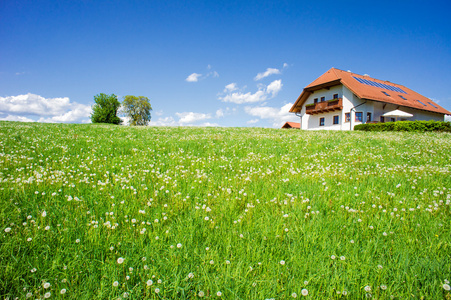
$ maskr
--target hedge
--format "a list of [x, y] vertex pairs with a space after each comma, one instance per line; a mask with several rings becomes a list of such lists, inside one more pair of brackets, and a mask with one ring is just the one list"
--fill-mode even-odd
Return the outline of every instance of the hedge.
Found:
[[451, 122], [435, 121], [395, 121], [397, 122], [378, 123], [374, 123], [360, 124], [355, 126], [353, 130], [368, 131], [406, 131], [423, 132], [432, 131], [451, 132]]

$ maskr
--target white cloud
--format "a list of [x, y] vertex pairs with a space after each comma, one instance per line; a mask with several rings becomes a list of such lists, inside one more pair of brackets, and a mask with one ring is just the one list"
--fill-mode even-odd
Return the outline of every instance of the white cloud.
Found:
[[176, 116], [179, 117], [179, 121], [177, 121], [181, 124], [191, 124], [191, 123], [203, 120], [210, 119], [212, 115], [208, 114], [191, 112], [184, 112], [182, 113], [176, 113]]
[[226, 96], [221, 98], [223, 102], [230, 102], [238, 104], [259, 102], [263, 101], [267, 99], [267, 95], [264, 90], [260, 90], [252, 94], [251, 92], [245, 93], [237, 92], [226, 95]]
[[87, 122], [90, 116], [92, 110], [90, 105], [85, 105], [70, 101], [69, 97], [51, 98], [47, 98], [34, 94], [29, 93], [29, 94], [13, 96], [0, 97], [0, 112], [5, 113], [12, 116], [16, 116], [17, 120], [19, 119], [36, 121], [33, 117], [40, 117], [37, 121], [40, 122]]
[[224, 111], [222, 109], [218, 109], [216, 112], [215, 116], [217, 117], [215, 118], [219, 118], [224, 116]]
[[226, 95], [222, 97], [218, 97], [224, 102], [230, 102], [238, 104], [262, 102], [266, 100], [270, 97], [271, 98], [275, 97], [281, 89], [283, 85], [281, 80], [275, 80], [266, 87], [263, 85], [259, 84], [259, 89], [256, 93], [247, 92], [249, 93], [237, 92], [232, 92], [238, 89], [235, 83], [231, 83], [225, 87], [224, 91]]
[[236, 83], [231, 83], [227, 85], [226, 85], [224, 90], [225, 94], [227, 92], [231, 92], [237, 90], [238, 88]]
[[274, 97], [275, 97], [280, 90], [281, 90], [283, 85], [281, 81], [282, 80], [275, 80], [268, 85], [266, 89], [267, 91], [267, 93], [271, 93], [273, 98]]
[[256, 81], [260, 80], [271, 75], [277, 74], [281, 74], [280, 70], [275, 68], [266, 68], [268, 69], [264, 72], [256, 74], [258, 75], [253, 79]]
[[253, 119], [246, 122], [248, 124], [254, 124], [258, 122], [259, 122], [260, 119]]
[[149, 124], [151, 126], [178, 126], [179, 124], [175, 121], [173, 117], [166, 117], [164, 118], [158, 118], [156, 121], [152, 120], [151, 121]]
[[219, 76], [218, 72], [214, 71], [209, 73], [208, 73], [206, 77], [212, 76], [211, 77], [215, 78], [219, 77]]
[[90, 106], [85, 105], [81, 104], [76, 104], [72, 105], [71, 110], [66, 112], [66, 113], [48, 118], [44, 118], [42, 117], [37, 121], [39, 122], [54, 123], [70, 123], [80, 121], [82, 121], [82, 119], [90, 116], [92, 110]]
[[261, 119], [267, 119], [273, 122], [272, 125], [274, 127], [281, 127], [285, 122], [290, 121], [296, 121], [297, 118], [291, 113], [289, 113], [289, 109], [292, 107], [293, 103], [289, 103], [279, 108], [265, 106], [253, 107], [245, 107], [245, 112], [250, 115], [255, 117], [259, 117]]
[[28, 122], [35, 122], [35, 121], [29, 118], [22, 116], [12, 115], [8, 115], [5, 117], [0, 117], [0, 120], [5, 121], [11, 121]]
[[188, 76], [185, 80], [188, 82], [198, 82], [200, 76], [201, 78], [202, 74], [194, 73], [192, 73], [192, 74]]
[[286, 67], [287, 69], [289, 65], [286, 63], [284, 63], [283, 66], [284, 70]]

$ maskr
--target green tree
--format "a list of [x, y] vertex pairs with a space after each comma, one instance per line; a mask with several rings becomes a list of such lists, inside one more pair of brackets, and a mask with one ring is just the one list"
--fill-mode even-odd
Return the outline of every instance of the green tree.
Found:
[[130, 121], [130, 125], [135, 126], [140, 126], [147, 125], [151, 118], [150, 112], [152, 109], [150, 101], [147, 97], [141, 96], [136, 96], [128, 95], [124, 97], [122, 105], [124, 113], [128, 116]]
[[96, 103], [92, 106], [92, 110], [91, 119], [92, 123], [102, 123], [119, 124], [123, 121], [116, 115], [120, 106], [120, 102], [118, 101], [117, 96], [113, 94], [108, 95], [101, 93], [93, 97], [95, 102]]

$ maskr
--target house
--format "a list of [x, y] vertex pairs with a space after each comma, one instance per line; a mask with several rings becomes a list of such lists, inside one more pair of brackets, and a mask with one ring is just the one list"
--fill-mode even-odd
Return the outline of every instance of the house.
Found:
[[300, 129], [300, 123], [292, 122], [287, 122], [281, 127], [284, 129]]
[[347, 71], [332, 68], [303, 89], [290, 111], [301, 118], [300, 129], [352, 130], [358, 124], [374, 122], [388, 122], [397, 120], [402, 120], [406, 118], [384, 117], [383, 114], [396, 110], [413, 115], [407, 120], [430, 120], [443, 121], [445, 115], [451, 115], [451, 112], [441, 107], [430, 99], [423, 96], [404, 86], [390, 82], [372, 78], [367, 75], [360, 75]]

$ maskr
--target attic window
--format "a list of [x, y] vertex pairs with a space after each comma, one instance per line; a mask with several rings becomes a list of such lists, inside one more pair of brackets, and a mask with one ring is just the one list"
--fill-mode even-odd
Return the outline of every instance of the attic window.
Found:
[[389, 97], [391, 96], [387, 93], [388, 92], [383, 91], [382, 92], [382, 93]]
[[419, 100], [417, 100], [418, 102], [424, 106], [426, 106], [426, 104], [425, 104]]
[[439, 108], [433, 104], [434, 103], [428, 102], [428, 104], [429, 104], [435, 108]]
[[404, 100], [407, 100], [404, 96], [400, 95], [397, 95]]

